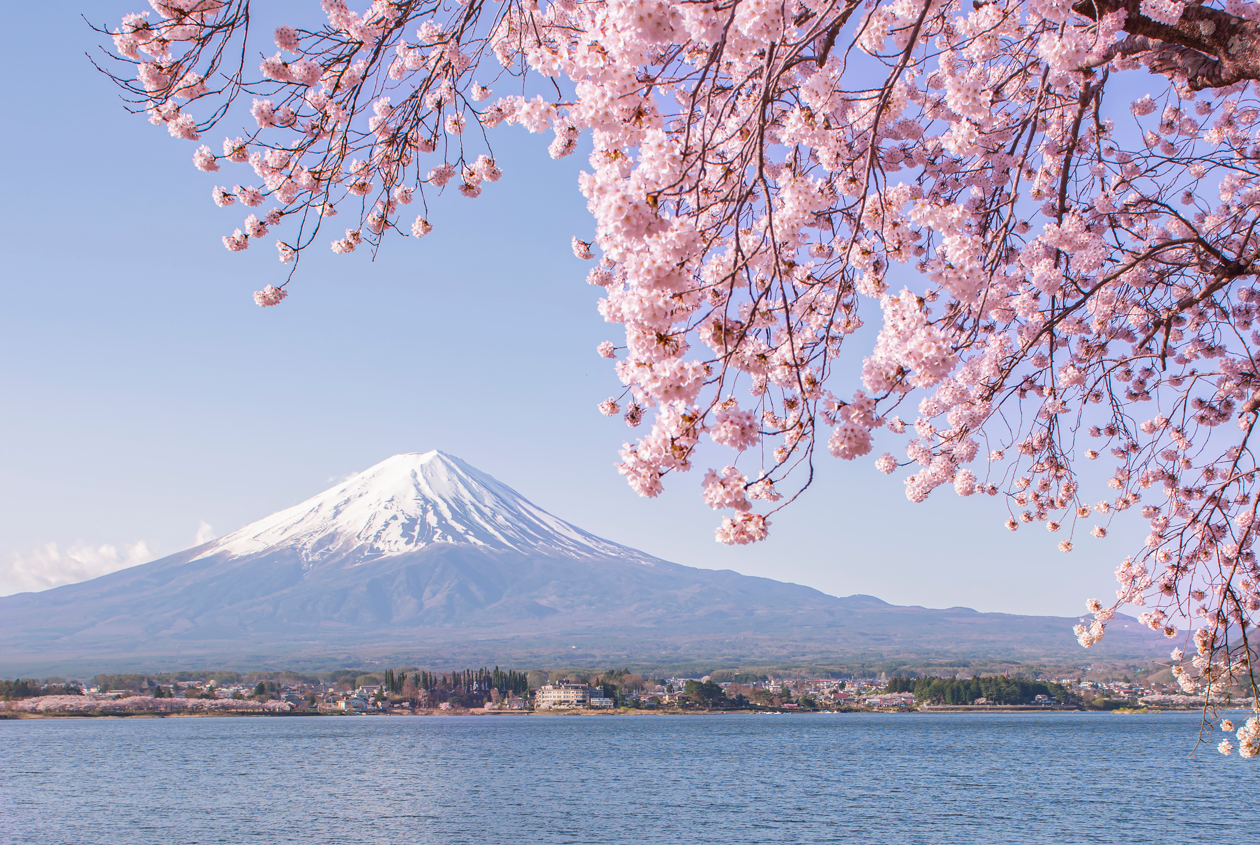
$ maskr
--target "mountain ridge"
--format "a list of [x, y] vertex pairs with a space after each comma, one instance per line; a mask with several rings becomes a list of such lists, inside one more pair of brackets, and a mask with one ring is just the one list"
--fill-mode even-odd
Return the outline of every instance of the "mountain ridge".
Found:
[[1130, 620], [1113, 623], [1102, 643], [1085, 653], [1070, 633], [1074, 619], [897, 606], [872, 596], [835, 597], [809, 587], [722, 570], [699, 569], [665, 561], [590, 534], [534, 505], [514, 490], [451, 455], [436, 451], [395, 456], [301, 503], [201, 546], [78, 584], [0, 598], [0, 675], [90, 665], [96, 672], [141, 665], [169, 666], [232, 660], [251, 664], [389, 657], [415, 663], [445, 659], [547, 663], [570, 659], [636, 663], [668, 656], [733, 663], [765, 660], [999, 659], [1017, 661], [1150, 660], [1165, 652], [1163, 640]]

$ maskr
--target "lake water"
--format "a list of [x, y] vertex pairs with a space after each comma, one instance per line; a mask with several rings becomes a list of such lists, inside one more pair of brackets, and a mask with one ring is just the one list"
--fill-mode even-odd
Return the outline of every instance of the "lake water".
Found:
[[510, 843], [785, 843], [876, 842], [882, 845], [958, 843], [1244, 843], [1260, 841], [1260, 762], [1223, 757], [1206, 744], [1194, 752], [1197, 714], [842, 714], [838, 715], [381, 717], [96, 719], [0, 721], [0, 842], [48, 845], [176, 843], [354, 843], [358, 845], [506, 845]]

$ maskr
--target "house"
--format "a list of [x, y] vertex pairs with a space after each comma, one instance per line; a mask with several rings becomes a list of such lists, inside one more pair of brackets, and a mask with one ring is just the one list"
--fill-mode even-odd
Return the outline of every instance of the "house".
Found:
[[593, 695], [588, 702], [589, 706], [595, 708], [613, 708], [615, 705], [615, 700], [611, 698], [603, 697], [602, 692], [598, 695]]
[[369, 703], [364, 699], [357, 696], [344, 699], [338, 703], [338, 708], [344, 711], [360, 713], [367, 711], [370, 707]]
[[590, 690], [586, 684], [567, 683], [545, 684], [537, 690], [534, 707], [538, 710], [563, 709], [571, 709], [585, 706], [590, 700]]

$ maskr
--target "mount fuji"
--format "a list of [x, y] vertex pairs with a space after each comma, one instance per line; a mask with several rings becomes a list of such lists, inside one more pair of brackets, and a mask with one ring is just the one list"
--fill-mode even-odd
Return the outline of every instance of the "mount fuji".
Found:
[[[535, 506], [516, 491], [452, 455], [435, 451], [394, 456], [304, 502], [195, 548], [81, 583], [0, 598], [0, 675], [233, 666], [324, 668], [380, 659], [430, 665], [474, 661], [543, 665], [666, 665], [951, 660], [1079, 662], [1085, 658], [1071, 633], [1072, 619], [893, 606], [867, 595], [838, 598], [807, 587], [739, 574], [681, 566], [595, 536]], [[1163, 640], [1118, 618], [1089, 659], [1144, 660], [1163, 654]]]

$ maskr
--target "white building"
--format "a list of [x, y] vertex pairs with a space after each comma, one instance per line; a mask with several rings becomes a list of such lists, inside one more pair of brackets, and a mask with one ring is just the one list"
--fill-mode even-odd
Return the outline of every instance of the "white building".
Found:
[[560, 709], [570, 709], [585, 706], [590, 700], [590, 690], [586, 684], [564, 683], [544, 685], [537, 690], [535, 701], [535, 709], [539, 710]]

